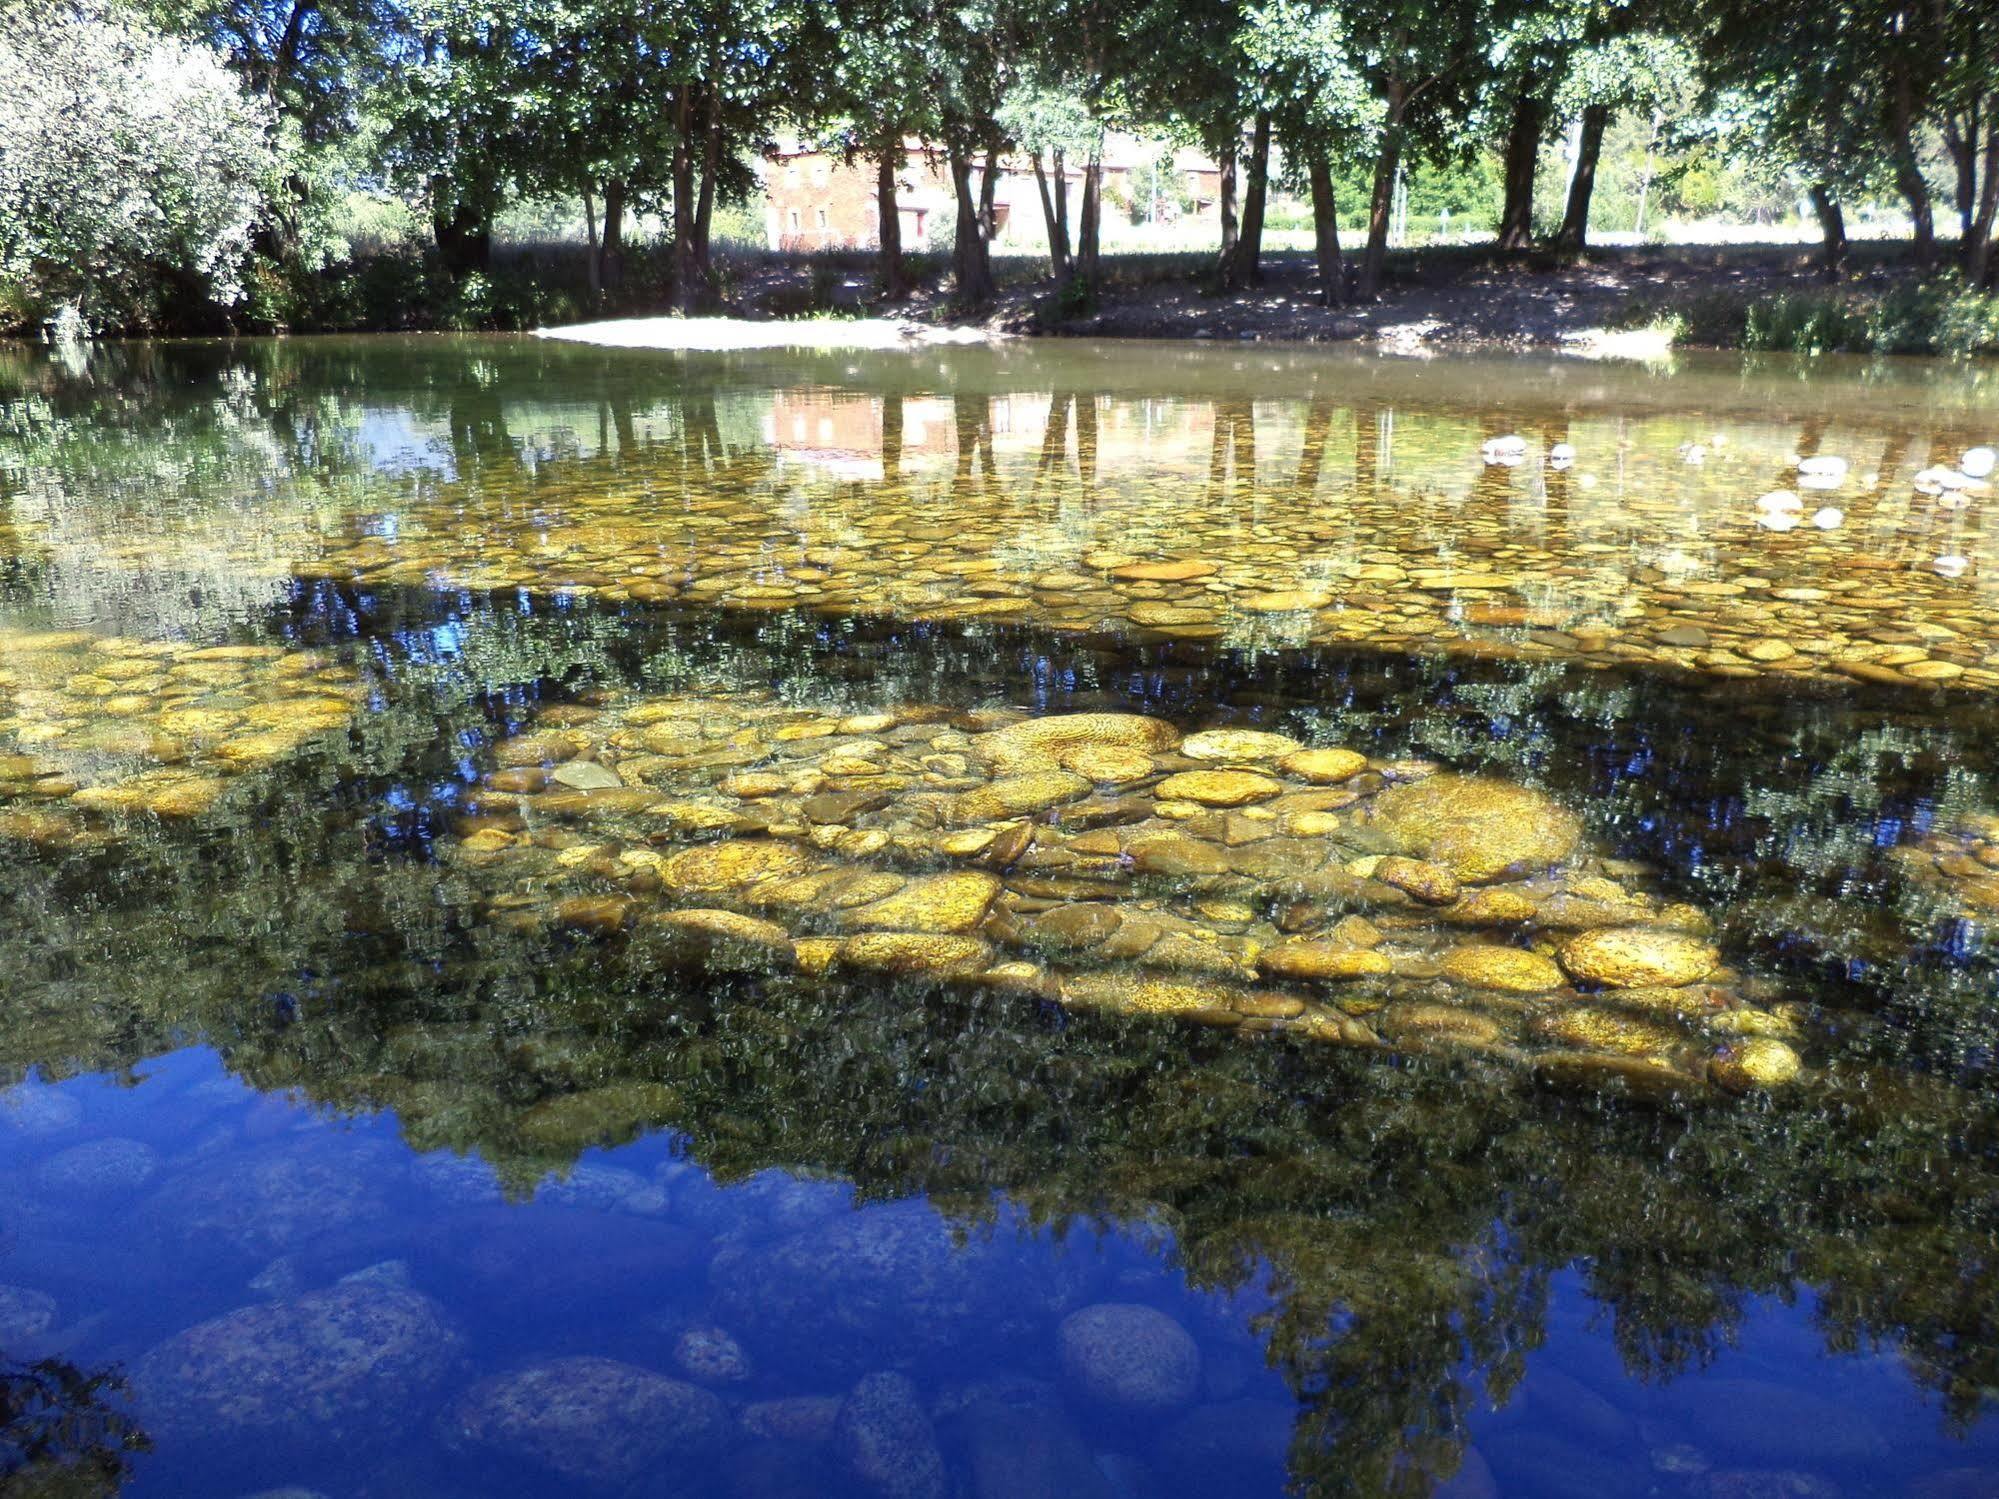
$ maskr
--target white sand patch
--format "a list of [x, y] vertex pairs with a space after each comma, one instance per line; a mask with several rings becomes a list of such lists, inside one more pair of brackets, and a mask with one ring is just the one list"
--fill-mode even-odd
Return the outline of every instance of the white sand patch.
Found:
[[986, 343], [998, 335], [978, 327], [937, 327], [891, 319], [825, 319], [757, 321], [728, 318], [653, 317], [613, 320], [536, 331], [540, 337], [614, 347], [672, 350], [736, 350], [778, 348], [846, 349], [884, 349], [936, 344]]

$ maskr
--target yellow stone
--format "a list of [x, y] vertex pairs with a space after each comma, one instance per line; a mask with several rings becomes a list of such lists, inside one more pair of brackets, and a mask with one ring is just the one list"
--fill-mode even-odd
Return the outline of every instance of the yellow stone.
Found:
[[1563, 987], [1564, 977], [1559, 967], [1547, 957], [1523, 949], [1499, 945], [1476, 945], [1452, 949], [1442, 960], [1440, 971], [1445, 978], [1465, 986], [1511, 993], [1542, 993]]
[[1062, 980], [1061, 999], [1065, 1005], [1133, 1014], [1196, 1016], [1213, 1012], [1232, 1013], [1239, 992], [1221, 986], [1128, 971], [1112, 973], [1076, 973]]
[[947, 974], [968, 972], [985, 967], [991, 948], [980, 938], [951, 934], [881, 931], [864, 933], [847, 939], [838, 947], [837, 960], [842, 966], [892, 974]]
[[1026, 815], [1081, 797], [1092, 789], [1092, 782], [1080, 775], [1060, 770], [1043, 770], [1002, 777], [981, 788], [961, 794], [954, 803], [954, 820], [960, 823], [988, 822]]
[[812, 937], [798, 939], [793, 946], [794, 959], [800, 972], [810, 977], [822, 976], [830, 969], [842, 945], [841, 939], [833, 938]]
[[727, 840], [683, 851], [672, 858], [661, 872], [665, 883], [671, 889], [687, 892], [730, 889], [801, 872], [811, 860], [809, 854], [791, 843], [772, 840]]
[[1343, 982], [1361, 978], [1383, 976], [1392, 972], [1393, 964], [1387, 955], [1373, 949], [1312, 940], [1292, 940], [1273, 947], [1258, 955], [1257, 968], [1266, 975], [1286, 979], [1328, 982]]
[[1720, 965], [1720, 955], [1712, 946], [1688, 935], [1647, 927], [1619, 927], [1590, 930], [1565, 940], [1557, 953], [1562, 966], [1576, 979], [1615, 988], [1674, 987], [1698, 982]]
[[1260, 613], [1286, 613], [1316, 610], [1328, 606], [1333, 599], [1329, 592], [1310, 590], [1278, 590], [1248, 594], [1238, 600], [1239, 606], [1248, 611]]
[[1000, 772], [1054, 767], [1066, 752], [1084, 747], [1115, 748], [1154, 754], [1174, 747], [1180, 734], [1169, 722], [1139, 715], [1103, 713], [1081, 713], [1024, 720], [979, 736], [973, 744]]
[[1160, 581], [1165, 582], [1188, 581], [1214, 575], [1219, 569], [1215, 563], [1194, 559], [1134, 563], [1116, 567], [1111, 570], [1111, 577], [1127, 581]]
[[1140, 751], [1110, 746], [1087, 745], [1066, 752], [1059, 758], [1062, 768], [1100, 784], [1119, 784], [1137, 781], [1151, 774], [1155, 768], [1153, 758]]
[[1339, 784], [1367, 769], [1367, 758], [1353, 750], [1341, 748], [1307, 748], [1285, 755], [1278, 763], [1278, 769], [1288, 775], [1319, 785]]
[[1481, 882], [1512, 872], [1542, 869], [1568, 858], [1582, 841], [1580, 820], [1541, 792], [1493, 778], [1440, 774], [1390, 787], [1374, 799], [1373, 825], [1404, 853], [1444, 864], [1462, 881]]
[[240, 715], [230, 710], [195, 707], [169, 709], [159, 714], [157, 721], [160, 728], [168, 733], [198, 738], [211, 737], [227, 731], [239, 722]]
[[1167, 777], [1159, 783], [1155, 794], [1159, 799], [1189, 801], [1208, 806], [1234, 807], [1267, 800], [1282, 793], [1284, 786], [1274, 779], [1254, 772], [1231, 770], [1186, 771]]
[[1222, 728], [1201, 731], [1186, 737], [1178, 751], [1191, 759], [1232, 762], [1250, 762], [1275, 759], [1292, 754], [1299, 749], [1298, 741], [1288, 736], [1256, 730]]
[[1546, 1036], [1570, 1047], [1624, 1055], [1657, 1056], [1671, 1052], [1688, 1039], [1675, 1029], [1611, 1007], [1580, 1005], [1553, 1011], [1537, 1022], [1537, 1028]]
[[1776, 1088], [1796, 1080], [1802, 1070], [1802, 1063], [1796, 1052], [1783, 1041], [1766, 1037], [1752, 1037], [1731, 1043], [1709, 1062], [1709, 1075], [1717, 1084], [1734, 1092]]
[[913, 879], [901, 891], [875, 903], [848, 911], [845, 919], [853, 925], [873, 929], [931, 933], [964, 933], [979, 925], [1000, 888], [1000, 881], [990, 874], [972, 871], [959, 871]]

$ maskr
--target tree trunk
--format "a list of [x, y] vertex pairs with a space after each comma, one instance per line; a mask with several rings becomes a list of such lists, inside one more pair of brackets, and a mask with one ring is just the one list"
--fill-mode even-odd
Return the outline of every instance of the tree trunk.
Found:
[[1097, 287], [1100, 266], [1102, 158], [1100, 144], [1093, 148], [1086, 163], [1078, 235], [1076, 272], [1084, 286], [1092, 291]]
[[602, 286], [600, 255], [600, 243], [594, 196], [591, 187], [586, 184], [582, 190], [582, 200], [586, 216], [588, 290], [593, 301], [601, 294]]
[[491, 228], [486, 216], [466, 203], [457, 202], [449, 213], [433, 211], [433, 230], [434, 240], [446, 270], [456, 280], [476, 271], [484, 271], [490, 267]]
[[711, 236], [713, 211], [718, 189], [718, 177], [723, 151], [723, 137], [719, 100], [711, 99], [708, 109], [703, 141], [702, 168], [696, 213], [694, 255], [699, 274], [704, 285], [711, 283]]
[[1255, 116], [1241, 221], [1234, 245], [1222, 256], [1219, 266], [1219, 279], [1225, 291], [1261, 283], [1260, 252], [1267, 197], [1271, 123], [1268, 111], [1259, 111]]
[[675, 130], [671, 164], [674, 256], [674, 290], [676, 310], [683, 316], [692, 314], [699, 305], [697, 282], [699, 277], [695, 238], [696, 211], [693, 156], [691, 138], [693, 118], [692, 89], [683, 84], [675, 90], [674, 122]]
[[1570, 183], [1564, 217], [1555, 240], [1556, 248], [1565, 253], [1579, 253], [1586, 248], [1590, 205], [1603, 138], [1610, 114], [1609, 105], [1593, 104], [1584, 109], [1576, 164]]
[[1378, 295], [1384, 266], [1395, 185], [1403, 141], [1401, 118], [1405, 102], [1398, 89], [1391, 99], [1389, 116], [1385, 122], [1376, 161], [1370, 198], [1368, 228], [1357, 290], [1362, 300], [1371, 300]]
[[981, 179], [979, 199], [979, 224], [981, 233], [988, 242], [994, 239], [997, 232], [996, 215], [996, 192], [1000, 169], [1000, 152], [998, 146], [989, 146], [986, 152]]
[[1514, 99], [1504, 163], [1504, 198], [1498, 230], [1498, 248], [1515, 252], [1533, 246], [1533, 197], [1540, 145], [1548, 111], [1547, 101], [1524, 91]]
[[1912, 222], [1912, 253], [1918, 264], [1928, 267], [1935, 259], [1935, 232], [1930, 190], [1921, 170], [1914, 141], [1915, 115], [1913, 88], [1905, 66], [1897, 66], [1890, 101], [1894, 170], [1897, 189], [1908, 204]]
[[909, 294], [902, 259], [901, 228], [898, 199], [898, 176], [905, 155], [899, 132], [878, 149], [876, 182], [880, 276], [884, 297], [891, 302], [903, 300]]
[[615, 293], [622, 281], [622, 236], [627, 185], [620, 179], [612, 178], [604, 183], [602, 222], [599, 253], [601, 284], [606, 291]]
[[995, 290], [992, 276], [988, 243], [982, 232], [978, 203], [973, 194], [971, 180], [973, 165], [970, 152], [953, 149], [947, 154], [957, 209], [954, 238], [954, 274], [956, 301], [967, 309], [980, 307], [991, 301]]
[[1237, 178], [1238, 136], [1233, 130], [1218, 156], [1218, 204], [1220, 219], [1220, 245], [1218, 263], [1226, 264], [1232, 256], [1238, 239]]
[[[1068, 277], [1070, 254], [1065, 223], [1058, 213], [1041, 152], [1035, 151], [1032, 158], [1035, 176], [1047, 230], [1052, 278], [1059, 283]], [[1067, 191], [1061, 179], [1061, 153], [1054, 152], [1057, 175], [1057, 191]]]
[[1978, 205], [1970, 227], [1965, 260], [1966, 279], [1971, 286], [1980, 287], [1999, 279], [1999, 253], [1995, 253], [1994, 237], [1995, 227], [1999, 227], [1999, 119], [1986, 127], [1982, 182], [1978, 196]]
[[1821, 182], [1810, 185], [1809, 194], [1822, 228], [1823, 240], [1821, 274], [1828, 281], [1837, 281], [1842, 273], [1847, 240], [1842, 209], [1827, 184]]
[[1324, 306], [1339, 306], [1345, 302], [1344, 268], [1338, 236], [1334, 178], [1330, 162], [1323, 152], [1313, 152], [1309, 167], [1316, 253], [1320, 284], [1320, 298]]
[[1954, 201], [1959, 221], [1961, 254], [1969, 252], [1978, 199], [1980, 141], [1982, 137], [1983, 96], [1975, 95], [1958, 111], [1947, 111], [1942, 118], [1941, 133], [1954, 169]]

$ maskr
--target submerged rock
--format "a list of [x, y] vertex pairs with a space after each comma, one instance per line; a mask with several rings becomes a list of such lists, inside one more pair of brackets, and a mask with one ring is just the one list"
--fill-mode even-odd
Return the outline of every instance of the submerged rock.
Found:
[[1541, 792], [1491, 778], [1444, 774], [1390, 787], [1374, 800], [1371, 825], [1398, 852], [1444, 864], [1461, 881], [1476, 883], [1559, 864], [1575, 853], [1582, 839], [1579, 819]]
[[107, 1197], [135, 1191], [146, 1184], [158, 1170], [158, 1153], [151, 1146], [136, 1140], [114, 1137], [86, 1142], [61, 1152], [44, 1162], [35, 1173], [43, 1188], [68, 1196]]
[[383, 1440], [408, 1428], [457, 1358], [459, 1337], [435, 1302], [409, 1290], [355, 1282], [274, 1304], [244, 1308], [190, 1328], [158, 1346], [139, 1363], [134, 1381], [144, 1423], [156, 1436], [231, 1442], [260, 1438], [340, 1446]]
[[1751, 1036], [1732, 1043], [1710, 1060], [1709, 1075], [1723, 1087], [1737, 1093], [1780, 1087], [1795, 1081], [1803, 1068], [1796, 1052], [1782, 1040]]
[[848, 1468], [864, 1484], [887, 1499], [941, 1499], [946, 1492], [944, 1461], [932, 1425], [913, 1382], [902, 1373], [884, 1372], [869, 1375], [858, 1382], [841, 1407], [834, 1433], [835, 1446]]
[[1059, 1352], [1064, 1375], [1079, 1394], [1096, 1403], [1131, 1412], [1154, 1413], [1173, 1410], [1191, 1402], [1200, 1387], [1201, 1357], [1196, 1342], [1179, 1323], [1158, 1310], [1137, 1304], [1101, 1303], [1078, 1310], [1063, 1321], [1059, 1333]]
[[1717, 968], [1721, 956], [1712, 946], [1684, 934], [1647, 927], [1630, 927], [1589, 930], [1564, 942], [1558, 952], [1562, 966], [1577, 979], [1614, 988], [1671, 987], [1695, 983]]
[[54, 1298], [39, 1290], [13, 1285], [0, 1285], [0, 1348], [37, 1338], [55, 1325], [58, 1307]]
[[529, 1462], [567, 1478], [606, 1482], [630, 1480], [657, 1464], [703, 1455], [721, 1445], [730, 1424], [727, 1410], [713, 1393], [632, 1365], [601, 1357], [570, 1357], [534, 1365], [481, 1381], [455, 1403], [444, 1420], [447, 1440], [504, 1458]]

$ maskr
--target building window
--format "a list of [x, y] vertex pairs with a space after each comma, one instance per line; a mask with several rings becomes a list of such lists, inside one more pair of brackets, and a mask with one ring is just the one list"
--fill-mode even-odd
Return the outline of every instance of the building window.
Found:
[[791, 233], [796, 234], [800, 227], [799, 210], [793, 209], [788, 211], [788, 226]]
[[828, 229], [828, 210], [824, 207], [820, 207], [817, 211], [817, 227], [822, 232]]
[[784, 181], [786, 186], [797, 186], [799, 179], [799, 170], [795, 162], [786, 166], [784, 173]]
[[813, 171], [813, 179], [814, 185], [825, 185], [829, 178], [829, 169], [827, 163], [822, 160], [814, 164]]

